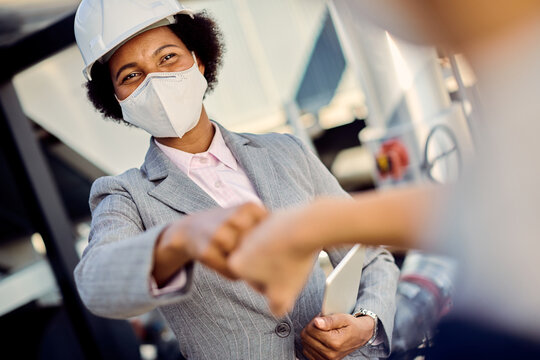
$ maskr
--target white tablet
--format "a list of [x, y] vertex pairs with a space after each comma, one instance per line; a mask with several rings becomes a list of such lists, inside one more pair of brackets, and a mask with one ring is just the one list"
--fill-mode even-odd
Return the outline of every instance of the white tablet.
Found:
[[361, 277], [364, 260], [365, 250], [363, 246], [358, 244], [353, 247], [327, 278], [322, 308], [322, 315], [328, 315], [338, 313], [343, 313], [350, 314], [354, 309], [356, 303]]

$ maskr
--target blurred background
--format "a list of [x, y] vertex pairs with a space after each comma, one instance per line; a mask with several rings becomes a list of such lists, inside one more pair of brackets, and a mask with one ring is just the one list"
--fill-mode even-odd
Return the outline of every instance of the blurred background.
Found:
[[[308, 144], [348, 192], [428, 182], [443, 183], [456, 179], [463, 162], [473, 150], [474, 127], [477, 110], [470, 106], [476, 96], [475, 78], [463, 57], [440, 49], [420, 47], [402, 42], [383, 29], [373, 27], [350, 9], [351, 1], [303, 0], [184, 0], [183, 4], [196, 10], [206, 9], [217, 21], [223, 33], [227, 49], [216, 90], [204, 100], [210, 117], [231, 130], [241, 132], [286, 132], [295, 134]], [[0, 352], [18, 358], [39, 359], [118, 358], [179, 359], [178, 344], [156, 312], [126, 322], [99, 319], [89, 314], [82, 306], [74, 288], [72, 271], [87, 241], [90, 218], [88, 199], [91, 184], [97, 177], [116, 174], [141, 165], [148, 146], [149, 136], [144, 131], [102, 119], [87, 100], [84, 86], [83, 61], [74, 42], [73, 19], [78, 0], [0, 0], [1, 121], [0, 252]], [[392, 154], [396, 146], [408, 156], [400, 179], [391, 176], [398, 165]], [[449, 272], [447, 265], [429, 266], [430, 278], [437, 278], [437, 286], [449, 290], [438, 271]], [[427, 267], [418, 259], [407, 262], [410, 273]], [[394, 252], [400, 265], [406, 254]], [[323, 253], [321, 263], [327, 263]], [[419, 336], [425, 342], [423, 331]]]

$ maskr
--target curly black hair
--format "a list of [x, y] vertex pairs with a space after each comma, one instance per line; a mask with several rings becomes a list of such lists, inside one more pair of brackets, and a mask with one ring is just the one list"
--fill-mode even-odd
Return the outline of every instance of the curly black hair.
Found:
[[[215, 21], [208, 15], [206, 11], [195, 13], [193, 20], [190, 16], [184, 15], [175, 15], [177, 22], [168, 26], [182, 41], [190, 51], [194, 51], [205, 67], [204, 75], [208, 84], [207, 93], [213, 90], [217, 83], [217, 73], [222, 64], [223, 56], [225, 49], [222, 35]], [[123, 120], [121, 108], [115, 97], [114, 89], [107, 63], [96, 62], [92, 67], [91, 72], [91, 78], [93, 79], [86, 82], [87, 94], [89, 99], [97, 110], [104, 116], [120, 123], [130, 124]]]

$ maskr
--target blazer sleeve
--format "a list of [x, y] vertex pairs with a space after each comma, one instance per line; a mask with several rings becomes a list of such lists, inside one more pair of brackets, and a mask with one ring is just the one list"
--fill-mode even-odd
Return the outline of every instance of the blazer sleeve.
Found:
[[147, 312], [158, 306], [178, 301], [187, 295], [191, 286], [192, 266], [186, 267], [188, 283], [179, 291], [155, 297], [151, 294], [150, 279], [153, 266], [153, 252], [156, 240], [166, 225], [145, 229], [134, 201], [118, 177], [102, 177], [93, 184], [90, 197], [90, 205], [92, 213], [92, 222], [88, 245], [83, 253], [82, 257], [74, 272], [76, 284], [83, 303], [96, 315], [113, 318], [127, 318]]
[[[361, 282], [360, 284], [356, 306], [354, 312], [358, 311], [362, 308], [369, 310], [375, 313], [379, 318], [377, 339], [382, 341], [378, 344], [361, 348], [349, 355], [350, 357], [363, 356], [370, 358], [388, 357], [390, 351], [391, 337], [393, 329], [396, 304], [395, 300], [398, 280], [399, 276], [399, 270], [395, 264], [392, 255], [385, 249], [381, 247], [367, 247], [366, 250]], [[349, 248], [342, 248], [329, 251], [329, 257], [334, 266], [338, 264], [348, 252]]]
[[[375, 358], [388, 356], [390, 352], [391, 337], [393, 329], [396, 303], [395, 301], [399, 272], [392, 255], [385, 249], [381, 247], [367, 247], [365, 257], [362, 275], [355, 312], [362, 307], [375, 313], [379, 317], [378, 332], [378, 339], [384, 340], [380, 344], [361, 348], [349, 355], [349, 357], [362, 357]], [[300, 147], [304, 153], [312, 180], [315, 196], [349, 196], [341, 187], [335, 178], [312, 152], [297, 138], [290, 136]], [[335, 267], [343, 258], [351, 247], [346, 247], [329, 251], [330, 261]]]

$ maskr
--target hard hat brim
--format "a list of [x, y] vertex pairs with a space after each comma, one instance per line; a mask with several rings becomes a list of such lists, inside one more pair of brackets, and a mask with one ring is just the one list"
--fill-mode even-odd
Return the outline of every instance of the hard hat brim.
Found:
[[127, 42], [138, 35], [152, 29], [163, 26], [167, 26], [176, 23], [175, 15], [189, 15], [193, 20], [194, 16], [194, 12], [190, 9], [184, 8], [184, 9], [175, 14], [173, 14], [149, 25], [140, 30], [136, 31], [117, 44], [110, 50], [101, 57], [97, 59], [83, 69], [83, 74], [87, 80], [91, 81], [91, 70], [96, 61], [103, 63], [107, 62], [118, 49]]

